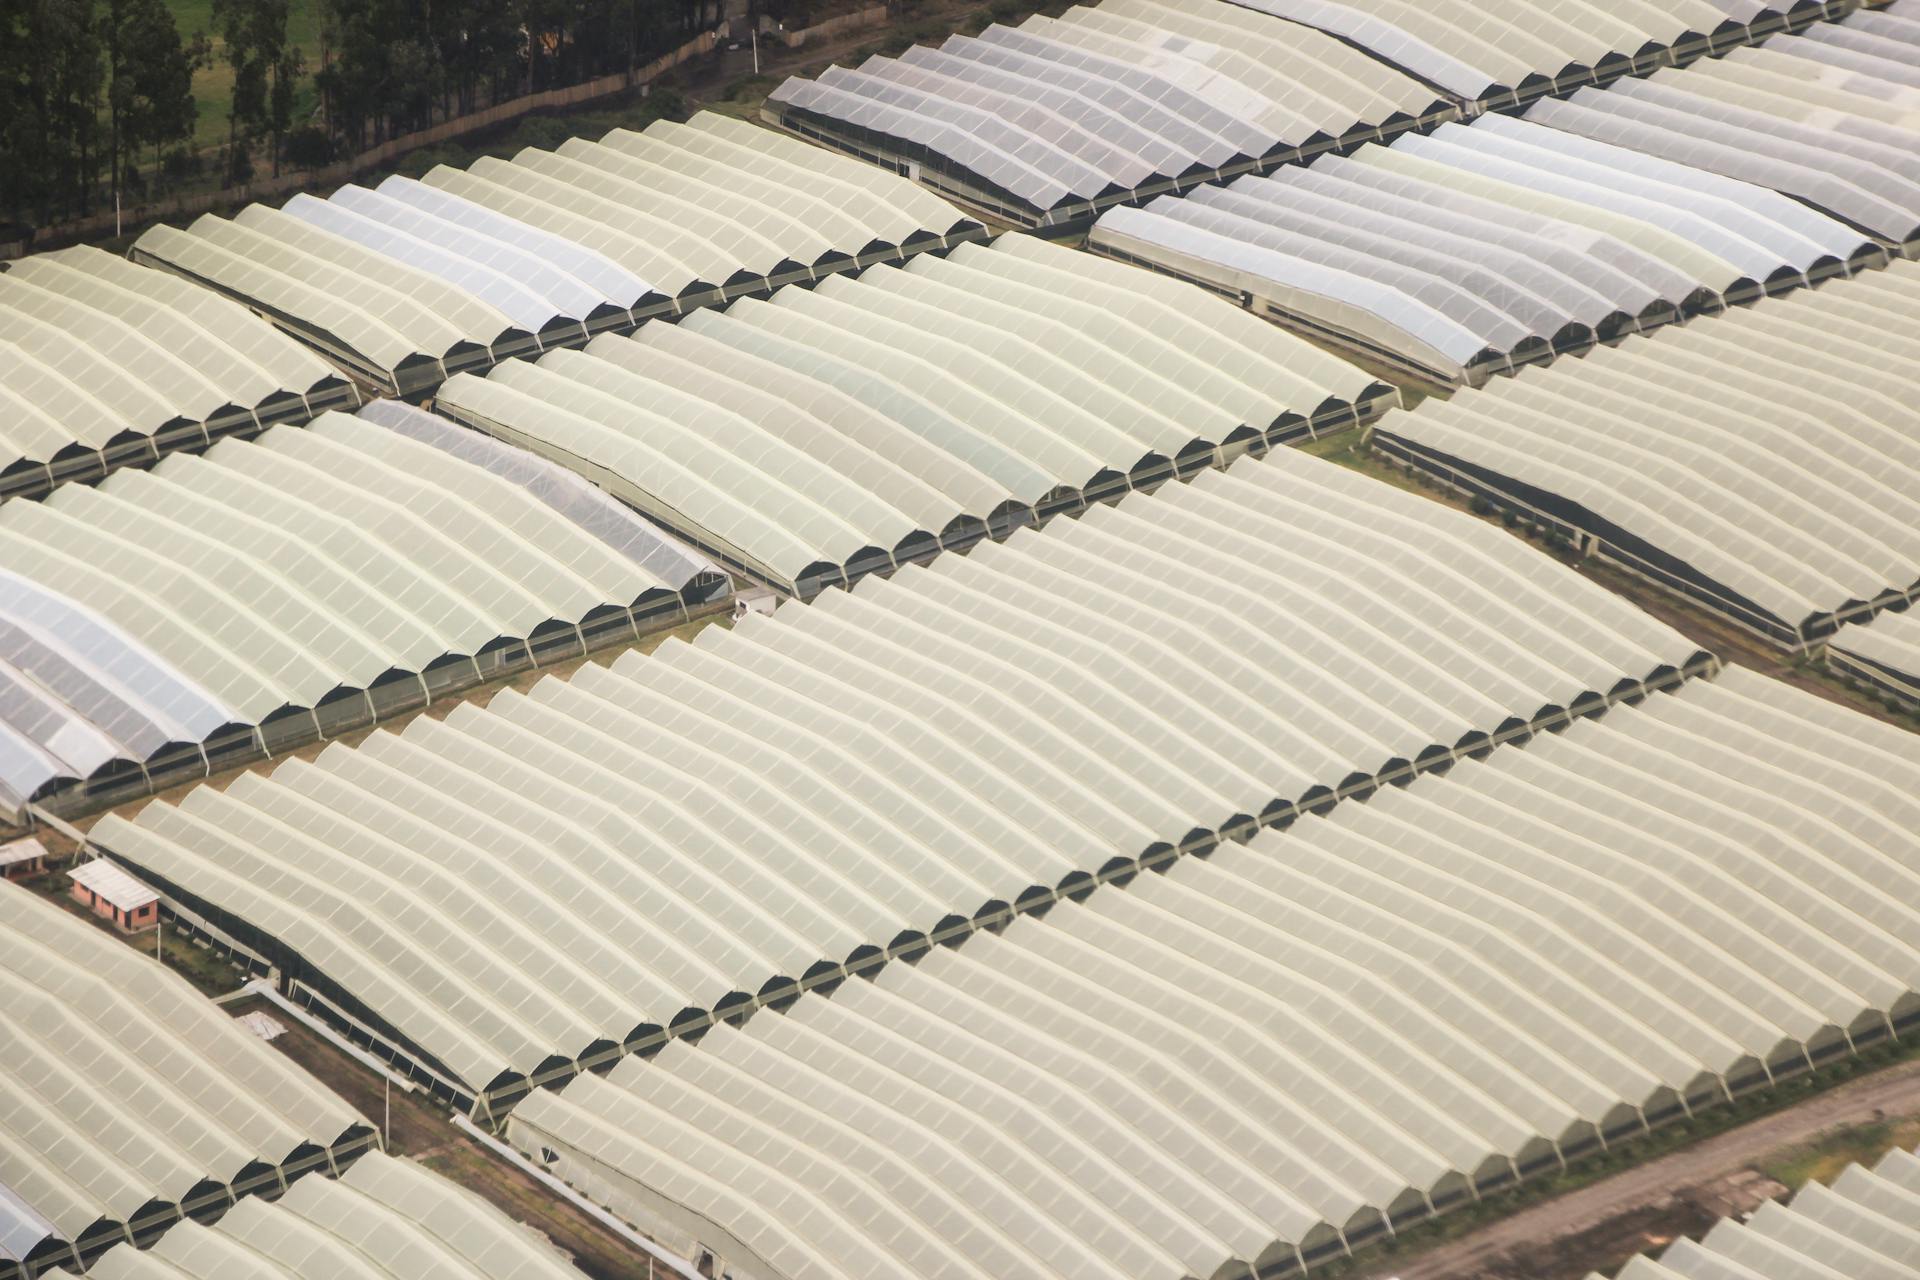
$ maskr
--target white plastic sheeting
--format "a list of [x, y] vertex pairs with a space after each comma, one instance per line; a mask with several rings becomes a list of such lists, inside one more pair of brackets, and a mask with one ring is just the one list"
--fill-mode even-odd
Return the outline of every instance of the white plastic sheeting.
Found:
[[1843, 628], [1828, 645], [1828, 664], [1843, 674], [1865, 682], [1920, 710], [1920, 614], [1910, 608], [1903, 613], [1883, 612], [1864, 624]]
[[1289, 452], [1214, 473], [842, 591], [573, 674], [344, 747], [96, 824], [92, 837], [235, 920], [280, 939], [472, 1088], [633, 1037], [916, 936], [1194, 840], [1426, 756], [1485, 747], [1489, 735], [1633, 690], [1696, 659], [1690, 642], [1493, 527], [1317, 459]]
[[979, 34], [864, 62], [859, 68], [834, 67], [814, 80], [790, 79], [768, 98], [769, 110], [789, 126], [843, 145], [898, 154], [925, 178], [939, 172], [977, 201], [1032, 220], [1059, 207], [1110, 198], [1156, 180], [1177, 179], [1411, 121], [1435, 108], [1434, 91], [1322, 33], [1213, 0], [1106, 0], [1052, 17], [1037, 14], [1016, 28], [993, 24]]
[[579, 470], [697, 543], [791, 592], [852, 562], [884, 568], [958, 538], [969, 542], [1008, 509], [1041, 506], [1051, 493], [1161, 481], [1175, 468], [1265, 439], [1276, 425], [1351, 411], [1360, 399], [1390, 393], [1359, 370], [1195, 290], [1019, 235], [887, 267], [643, 328], [631, 338], [603, 334], [581, 351], [498, 365], [486, 379], [458, 374], [438, 395], [440, 411]]
[[1604, 77], [1643, 70], [1661, 60], [1698, 57], [1707, 51], [1710, 36], [1721, 42], [1750, 38], [1774, 30], [1790, 5], [1750, 0], [1236, 0], [1250, 8], [1312, 26], [1342, 38], [1466, 100], [1502, 99], [1511, 95], [1543, 93]]
[[1785, 192], [1886, 241], [1906, 242], [1920, 233], [1920, 43], [1880, 32], [1913, 24], [1896, 16], [1862, 14], [1839, 26], [1812, 28], [1806, 36], [1783, 37], [1678, 70], [1665, 68], [1644, 80], [1619, 82], [1605, 91], [1583, 89], [1567, 101], [1540, 103], [1528, 118], [1589, 138], [1607, 141]]
[[375, 1152], [362, 1157], [338, 1180], [316, 1175], [300, 1179], [277, 1201], [246, 1198], [211, 1228], [189, 1220], [173, 1227], [150, 1249], [117, 1248], [105, 1255], [86, 1273], [97, 1280], [378, 1280], [580, 1280], [580, 1273], [526, 1229], [478, 1197], [415, 1164]]
[[1474, 468], [1481, 482], [1643, 561], [1693, 578], [1688, 589], [1709, 605], [1795, 645], [1830, 631], [1836, 614], [1843, 621], [1920, 589], [1920, 389], [1904, 352], [1920, 318], [1920, 266], [1900, 264], [1816, 291], [1805, 291], [1715, 321], [1663, 331], [1653, 338], [1398, 417], [1390, 432], [1419, 451]]
[[1920, 907], [1920, 753], [1907, 733], [1733, 667], [1722, 676], [1412, 784], [1131, 881], [814, 996], [524, 1099], [508, 1120], [512, 1141], [557, 1154], [554, 1171], [683, 1249], [704, 1243], [754, 1279], [1030, 1276], [1173, 1280], [1339, 1248], [1338, 1238], [1531, 1170], [1558, 1170], [1561, 1156], [1787, 1070], [1920, 1009]]
[[633, 561], [666, 588], [680, 590], [696, 578], [716, 573], [715, 566], [683, 544], [662, 535], [658, 528], [569, 470], [529, 452], [462, 429], [444, 419], [396, 400], [379, 400], [365, 406], [356, 416], [394, 431], [514, 483], [568, 521]]
[[40, 1256], [100, 1224], [123, 1224], [154, 1202], [163, 1210], [211, 1181], [218, 1192], [257, 1162], [278, 1166], [306, 1144], [327, 1148], [363, 1122], [345, 1104], [235, 1024], [177, 975], [25, 889], [0, 881], [0, 923], [7, 941], [0, 949], [0, 1038], [9, 1048], [0, 1063], [0, 1259]]
[[[16, 810], [49, 783], [86, 778], [113, 761], [144, 762], [167, 744], [196, 744], [226, 725], [252, 725], [285, 707], [313, 707], [336, 689], [364, 689], [391, 671], [418, 672], [447, 655], [474, 654], [497, 639], [524, 637], [552, 619], [571, 625], [605, 604], [625, 608], [653, 591], [679, 592], [708, 567], [599, 495], [574, 493], [569, 502], [597, 513], [583, 522], [538, 497], [539, 485], [568, 486], [536, 458], [507, 478], [370, 421], [330, 412], [304, 428], [276, 427], [252, 441], [224, 440], [203, 455], [174, 455], [147, 471], [119, 471], [97, 487], [67, 486], [43, 502], [0, 505], [0, 809]], [[382, 407], [375, 420], [425, 417], [416, 410]]]
[[[0, 271], [0, 473], [46, 464], [80, 449], [97, 454], [124, 437], [144, 440], [174, 428], [192, 428], [191, 443], [204, 445], [206, 423], [308, 416], [307, 396], [333, 403], [351, 393], [323, 362], [243, 309], [160, 272], [142, 268], [96, 248], [80, 247], [23, 258]], [[139, 456], [152, 457], [150, 443]]]
[[439, 166], [420, 179], [392, 176], [373, 189], [349, 184], [324, 200], [300, 194], [278, 209], [252, 205], [230, 220], [208, 214], [185, 231], [159, 226], [140, 238], [133, 252], [269, 311], [329, 355], [392, 386], [431, 387], [451, 364], [483, 364], [502, 353], [578, 344], [600, 328], [632, 326], [636, 314], [673, 310], [673, 300], [792, 271], [804, 277], [845, 267], [863, 254], [933, 242], [969, 224], [952, 206], [904, 181], [738, 121], [702, 112], [686, 125], [659, 121], [641, 132], [617, 129], [596, 143], [574, 138], [553, 152], [530, 148], [507, 160], [486, 157], [465, 171]]
[[1768, 1202], [1743, 1220], [1722, 1220], [1699, 1241], [1679, 1240], [1658, 1255], [1638, 1256], [1617, 1273], [1617, 1280], [1711, 1280], [1732, 1275], [1744, 1280], [1809, 1280], [1833, 1276], [1879, 1280], [1920, 1280], [1920, 1157], [1896, 1148], [1871, 1167], [1852, 1164], [1829, 1183], [1808, 1182], [1786, 1203]]
[[1834, 273], [1871, 246], [1857, 232], [1774, 192], [1503, 116], [1487, 116], [1313, 162], [1106, 213], [1089, 234], [1093, 248], [1238, 294], [1276, 320], [1441, 382], [1479, 382], [1499, 370], [1590, 346], [1703, 308], [1716, 309]]

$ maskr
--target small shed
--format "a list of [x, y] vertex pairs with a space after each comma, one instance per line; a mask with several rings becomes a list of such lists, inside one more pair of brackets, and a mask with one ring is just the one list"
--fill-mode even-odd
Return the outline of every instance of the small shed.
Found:
[[97, 915], [110, 920], [123, 932], [136, 933], [157, 926], [158, 894], [111, 861], [100, 859], [77, 865], [69, 871], [74, 899], [90, 907]]
[[37, 839], [31, 837], [0, 844], [0, 879], [15, 880], [42, 873], [46, 868], [47, 851]]

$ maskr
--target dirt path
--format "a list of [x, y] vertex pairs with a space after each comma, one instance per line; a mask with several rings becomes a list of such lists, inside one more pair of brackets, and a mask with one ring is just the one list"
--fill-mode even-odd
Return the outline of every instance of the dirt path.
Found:
[[657, 1280], [666, 1273], [652, 1268], [646, 1255], [512, 1165], [490, 1153], [451, 1124], [448, 1115], [426, 1097], [396, 1088], [387, 1092], [382, 1078], [291, 1016], [255, 996], [227, 1007], [235, 1015], [254, 1009], [270, 1014], [287, 1029], [270, 1043], [377, 1126], [389, 1121], [388, 1152], [416, 1161], [486, 1199], [509, 1216], [547, 1238], [589, 1280]]
[[1362, 1268], [1354, 1280], [1576, 1280], [1594, 1267], [1614, 1264], [1680, 1231], [1697, 1230], [1709, 1221], [1692, 1194], [1839, 1128], [1920, 1114], [1920, 1062], [1907, 1062], [1853, 1082], [1703, 1142], [1498, 1221], [1422, 1255]]

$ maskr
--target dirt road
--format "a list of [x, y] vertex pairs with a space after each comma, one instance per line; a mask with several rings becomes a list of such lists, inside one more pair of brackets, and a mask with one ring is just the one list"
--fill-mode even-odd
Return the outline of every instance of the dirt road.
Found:
[[1671, 1235], [1708, 1225], [1689, 1194], [1837, 1129], [1920, 1114], [1920, 1062], [1907, 1062], [1847, 1084], [1683, 1150], [1498, 1221], [1424, 1254], [1360, 1269], [1355, 1280], [1576, 1280], [1597, 1266], [1611, 1266]]

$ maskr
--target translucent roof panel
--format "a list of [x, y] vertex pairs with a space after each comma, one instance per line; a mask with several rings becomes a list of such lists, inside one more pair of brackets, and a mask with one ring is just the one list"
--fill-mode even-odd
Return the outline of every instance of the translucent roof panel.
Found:
[[147, 1250], [122, 1247], [108, 1252], [87, 1273], [103, 1280], [223, 1280], [242, 1275], [260, 1280], [334, 1280], [402, 1276], [433, 1280], [579, 1280], [580, 1273], [554, 1248], [483, 1200], [415, 1163], [374, 1152], [361, 1157], [338, 1180], [317, 1174], [300, 1179], [278, 1200], [245, 1199], [210, 1228], [192, 1220], [178, 1223]]
[[209, 1182], [221, 1187], [258, 1165], [277, 1166], [310, 1144], [328, 1148], [365, 1124], [345, 1104], [210, 1004], [182, 978], [26, 889], [0, 881], [0, 921], [8, 941], [0, 953], [0, 1033], [14, 1050], [0, 1058], [0, 1222], [0, 1258], [40, 1255], [101, 1225], [126, 1223], [137, 1211], [176, 1203]]
[[309, 395], [314, 411], [350, 392], [323, 362], [239, 306], [95, 248], [78, 247], [12, 261], [0, 277], [0, 474], [47, 464], [80, 451], [97, 453], [122, 438], [152, 437], [165, 429], [212, 425], [228, 430], [265, 412], [276, 418], [303, 417]]
[[1016, 28], [994, 23], [978, 34], [830, 70], [814, 80], [790, 79], [769, 97], [767, 112], [799, 132], [870, 155], [875, 147], [900, 156], [908, 171], [988, 205], [1037, 221], [1054, 208], [1108, 202], [1137, 187], [1329, 142], [1358, 130], [1398, 125], [1435, 109], [1434, 91], [1370, 59], [1330, 35], [1216, 0], [1108, 0], [1053, 16], [1035, 15]]
[[1622, 80], [1605, 90], [1583, 89], [1564, 101], [1539, 102], [1527, 118], [1581, 137], [1606, 142], [1782, 192], [1881, 240], [1903, 242], [1920, 235], [1920, 162], [1914, 150], [1920, 129], [1920, 55], [1912, 43], [1849, 32], [1844, 46], [1824, 36], [1782, 38], [1679, 68], [1665, 68], [1642, 80]]
[[685, 124], [658, 123], [641, 132], [617, 129], [597, 143], [575, 139], [553, 152], [529, 149], [508, 160], [488, 157], [464, 171], [438, 167], [421, 180], [393, 177], [372, 188], [349, 183], [324, 199], [298, 194], [279, 209], [252, 205], [231, 220], [206, 216], [185, 230], [157, 227], [135, 243], [133, 254], [272, 312], [294, 333], [363, 376], [414, 394], [445, 378], [448, 366], [479, 367], [507, 353], [583, 343], [592, 331], [635, 324], [635, 310], [663, 313], [682, 292], [704, 293], [746, 277], [842, 268], [875, 251], [905, 252], [975, 226], [952, 207], [896, 177], [819, 164], [819, 150], [759, 128], [704, 113]]
[[1829, 665], [1838, 667], [1849, 676], [1863, 676], [1867, 681], [1913, 703], [1920, 704], [1920, 616], [1910, 608], [1904, 612], [1882, 612], [1861, 625], [1845, 627], [1829, 641]]
[[1547, 82], [1578, 83], [1599, 73], [1619, 73], [1646, 57], [1677, 47], [1692, 57], [1704, 50], [1706, 36], [1728, 37], [1729, 16], [1720, 4], [1694, 0], [1476, 0], [1240, 0], [1250, 8], [1327, 31], [1466, 100], [1484, 99]]
[[9, 587], [0, 597], [0, 717], [30, 750], [12, 754], [0, 780], [15, 797], [29, 797], [46, 784], [85, 778], [113, 759], [139, 763], [170, 743], [198, 743], [227, 724], [255, 724], [284, 707], [313, 707], [337, 690], [363, 690], [391, 672], [419, 672], [449, 655], [473, 655], [499, 639], [522, 637], [556, 619], [571, 624], [606, 605], [623, 609], [653, 591], [679, 592], [713, 568], [574, 477], [490, 441], [450, 442], [420, 411], [383, 403], [363, 418], [327, 413], [305, 428], [275, 427], [252, 441], [224, 440], [202, 455], [174, 455], [147, 471], [120, 471], [96, 487], [68, 486], [43, 502], [0, 505], [0, 539]]
[[[1383, 355], [1445, 381], [1465, 381], [1475, 363], [1498, 354], [1479, 333], [1419, 296], [1403, 293], [1384, 280], [1233, 236], [1230, 221], [1214, 218], [1190, 218], [1181, 202], [1163, 197], [1145, 209], [1117, 208], [1103, 215], [1088, 238], [1090, 245], [1114, 257], [1145, 264], [1255, 301], [1261, 314], [1310, 322], [1300, 327], [1339, 333], [1365, 353]], [[1450, 299], [1458, 296], [1436, 280], [1427, 291]]]
[[1690, 1277], [1727, 1274], [1763, 1280], [1792, 1280], [1837, 1274], [1887, 1277], [1894, 1280], [1920, 1275], [1920, 1156], [1896, 1147], [1873, 1165], [1851, 1164], [1828, 1183], [1808, 1182], [1787, 1201], [1767, 1203], [1746, 1218], [1721, 1220], [1700, 1241], [1679, 1240], [1659, 1253], [1637, 1256], [1616, 1273], [1620, 1280], [1686, 1280]]
[[1865, 247], [1857, 232], [1763, 188], [1655, 162], [1633, 150], [1577, 138], [1539, 124], [1491, 114], [1340, 155], [1106, 213], [1090, 234], [1092, 248], [1242, 296], [1255, 310], [1310, 335], [1329, 338], [1434, 380], [1478, 383], [1492, 369], [1579, 351], [1689, 310], [1824, 275]]
[[882, 565], [959, 527], [978, 532], [1001, 508], [1155, 466], [1255, 434], [1290, 415], [1303, 419], [1379, 390], [1366, 375], [1189, 287], [1158, 281], [1154, 320], [1138, 315], [1140, 274], [1020, 235], [993, 242], [780, 293], [641, 329], [631, 337], [599, 336], [585, 348], [451, 379], [436, 401], [442, 412], [577, 470], [646, 513], [766, 580], [795, 593], [807, 575], [874, 555]]
[[[683, 1250], [709, 1249], [769, 1277], [1046, 1274], [1175, 1280], [1340, 1253], [1343, 1234], [1560, 1160], [1577, 1143], [1640, 1132], [1651, 1116], [1702, 1105], [1872, 1027], [1915, 1000], [1914, 897], [1886, 891], [1920, 877], [1920, 757], [1905, 732], [1739, 668], [1453, 769], [1137, 877], [832, 988], [525, 1098], [508, 1118], [508, 1138]], [[1813, 1256], [1920, 1255], [1917, 1234], [1869, 1215], [1915, 1220], [1916, 1161], [1899, 1155], [1880, 1184], [1852, 1174], [1794, 1200], [1798, 1226], [1764, 1209], [1750, 1229]], [[1759, 1270], [1771, 1280], [1840, 1273]], [[1906, 1276], [1863, 1266], [1843, 1274]]]
[[1088, 876], [1316, 794], [1568, 707], [1595, 705], [1696, 661], [1695, 645], [1491, 526], [1318, 459], [1284, 450], [897, 572], [597, 666], [365, 739], [96, 825], [92, 838], [223, 914], [277, 937], [474, 1090], [738, 998], [1007, 903], [1052, 897]]
[[1819, 637], [1843, 620], [1911, 598], [1920, 587], [1920, 436], [1916, 436], [1916, 387], [1905, 363], [1891, 354], [1920, 311], [1920, 267], [1901, 263], [1843, 284], [1795, 294], [1705, 323], [1663, 330], [1647, 342], [1606, 350], [1473, 396], [1425, 404], [1387, 428], [1435, 467], [1469, 465], [1479, 480], [1604, 544], [1606, 551], [1795, 648]]

